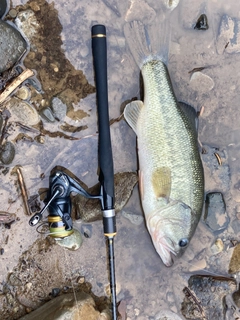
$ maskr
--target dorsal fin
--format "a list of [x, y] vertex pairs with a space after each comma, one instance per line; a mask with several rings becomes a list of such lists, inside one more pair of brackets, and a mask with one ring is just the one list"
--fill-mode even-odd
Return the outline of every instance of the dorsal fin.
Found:
[[136, 134], [137, 134], [137, 124], [139, 116], [140, 113], [143, 106], [143, 102], [139, 100], [135, 101], [133, 101], [126, 105], [125, 109], [124, 110], [124, 116], [129, 125], [130, 125]]

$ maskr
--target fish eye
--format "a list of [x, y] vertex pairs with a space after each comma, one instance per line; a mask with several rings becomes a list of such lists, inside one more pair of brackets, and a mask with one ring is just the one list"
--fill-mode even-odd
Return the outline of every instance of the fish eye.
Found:
[[179, 241], [179, 246], [182, 247], [186, 247], [187, 246], [189, 242], [187, 238], [184, 238]]

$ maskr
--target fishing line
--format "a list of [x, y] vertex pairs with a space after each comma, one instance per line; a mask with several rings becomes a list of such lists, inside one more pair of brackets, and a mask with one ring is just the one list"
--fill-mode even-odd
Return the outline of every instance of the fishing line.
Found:
[[[80, 306], [78, 306], [78, 303], [76, 293], [73, 282], [72, 274], [70, 272], [70, 278], [71, 284], [73, 291], [74, 299], [77, 307], [79, 319], [80, 319]], [[71, 260], [71, 256], [67, 257], [67, 253], [66, 253], [68, 249], [64, 248], [62, 249], [64, 249], [64, 253], [66, 264], [68, 270], [72, 270], [71, 269], [68, 263], [68, 258], [69, 260], [69, 264], [71, 261], [71, 265], [73, 265], [72, 261]]]

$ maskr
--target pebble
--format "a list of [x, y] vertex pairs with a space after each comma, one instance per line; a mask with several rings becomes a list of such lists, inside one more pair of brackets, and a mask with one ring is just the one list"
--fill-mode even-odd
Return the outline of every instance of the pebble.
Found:
[[231, 17], [225, 14], [222, 17], [220, 24], [219, 30], [219, 34], [217, 40], [217, 50], [218, 54], [223, 54], [224, 52], [231, 53], [239, 53], [240, 51], [240, 20]]
[[56, 239], [56, 243], [60, 245], [61, 246], [73, 251], [77, 250], [81, 247], [82, 243], [83, 242], [82, 237], [78, 230], [74, 229], [74, 232], [69, 236], [62, 239]]
[[17, 10], [13, 9], [11, 9], [8, 14], [10, 14], [8, 15], [12, 18], [16, 18], [17, 14]]
[[7, 1], [5, 0], [0, 0], [0, 18], [2, 18], [6, 12], [7, 8]]
[[82, 234], [87, 238], [91, 238], [92, 234], [92, 225], [84, 224], [82, 224], [81, 227], [81, 234]]
[[214, 82], [211, 77], [199, 71], [192, 73], [190, 80], [190, 85], [192, 89], [198, 91], [198, 95], [200, 93], [203, 93], [211, 91], [214, 87]]
[[218, 238], [220, 239], [217, 239], [211, 247], [212, 248], [210, 248], [213, 255], [215, 255], [223, 251], [224, 249], [224, 244], [222, 240], [223, 239]]
[[4, 164], [8, 165], [8, 164], [12, 163], [13, 160], [15, 156], [15, 148], [13, 143], [9, 141], [7, 141], [1, 146], [0, 157], [0, 161]]
[[59, 295], [60, 291], [60, 289], [58, 288], [53, 288], [51, 292], [52, 297], [57, 297]]
[[11, 98], [6, 105], [7, 109], [10, 111], [11, 115], [11, 120], [13, 121], [17, 121], [29, 126], [34, 125], [36, 125], [40, 120], [38, 113], [34, 107], [30, 104], [17, 98]]
[[20, 88], [19, 88], [15, 95], [16, 95], [16, 97], [22, 100], [28, 100], [30, 98], [31, 94], [29, 89], [27, 88], [29, 87], [23, 86]]
[[0, 32], [1, 36], [0, 49], [0, 73], [12, 67], [20, 58], [26, 50], [27, 46], [26, 42], [18, 30], [6, 22], [1, 20], [0, 21]]
[[55, 119], [53, 114], [50, 108], [48, 107], [47, 107], [41, 110], [41, 116], [46, 120], [49, 122], [53, 122], [51, 123], [55, 122]]
[[123, 210], [122, 213], [123, 217], [127, 218], [131, 223], [138, 226], [138, 225], [142, 224], [142, 223], [144, 219], [142, 215], [135, 214], [129, 213], [127, 213], [127, 212]]
[[195, 26], [194, 29], [201, 30], [208, 30], [209, 26], [208, 24], [208, 20], [206, 14], [201, 14], [197, 21]]
[[208, 193], [206, 196], [206, 200], [205, 211], [204, 220], [208, 227], [213, 231], [219, 231], [223, 230], [227, 227], [229, 222], [229, 218], [226, 212], [226, 207], [222, 193], [218, 192], [211, 192], [213, 193]]
[[60, 98], [55, 97], [52, 101], [51, 108], [53, 112], [57, 119], [58, 118], [60, 120], [64, 119], [66, 115], [67, 111], [67, 105], [62, 102]]
[[83, 276], [79, 276], [77, 279], [77, 283], [79, 284], [83, 284], [85, 281], [85, 277]]

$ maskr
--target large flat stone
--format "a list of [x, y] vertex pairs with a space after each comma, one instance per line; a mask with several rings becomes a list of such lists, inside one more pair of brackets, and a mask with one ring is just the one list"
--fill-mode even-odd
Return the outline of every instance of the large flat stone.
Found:
[[22, 36], [20, 32], [11, 25], [7, 23], [4, 21], [0, 20], [0, 73], [12, 67], [20, 58], [24, 53], [26, 51], [27, 45], [26, 41], [25, 40]]

